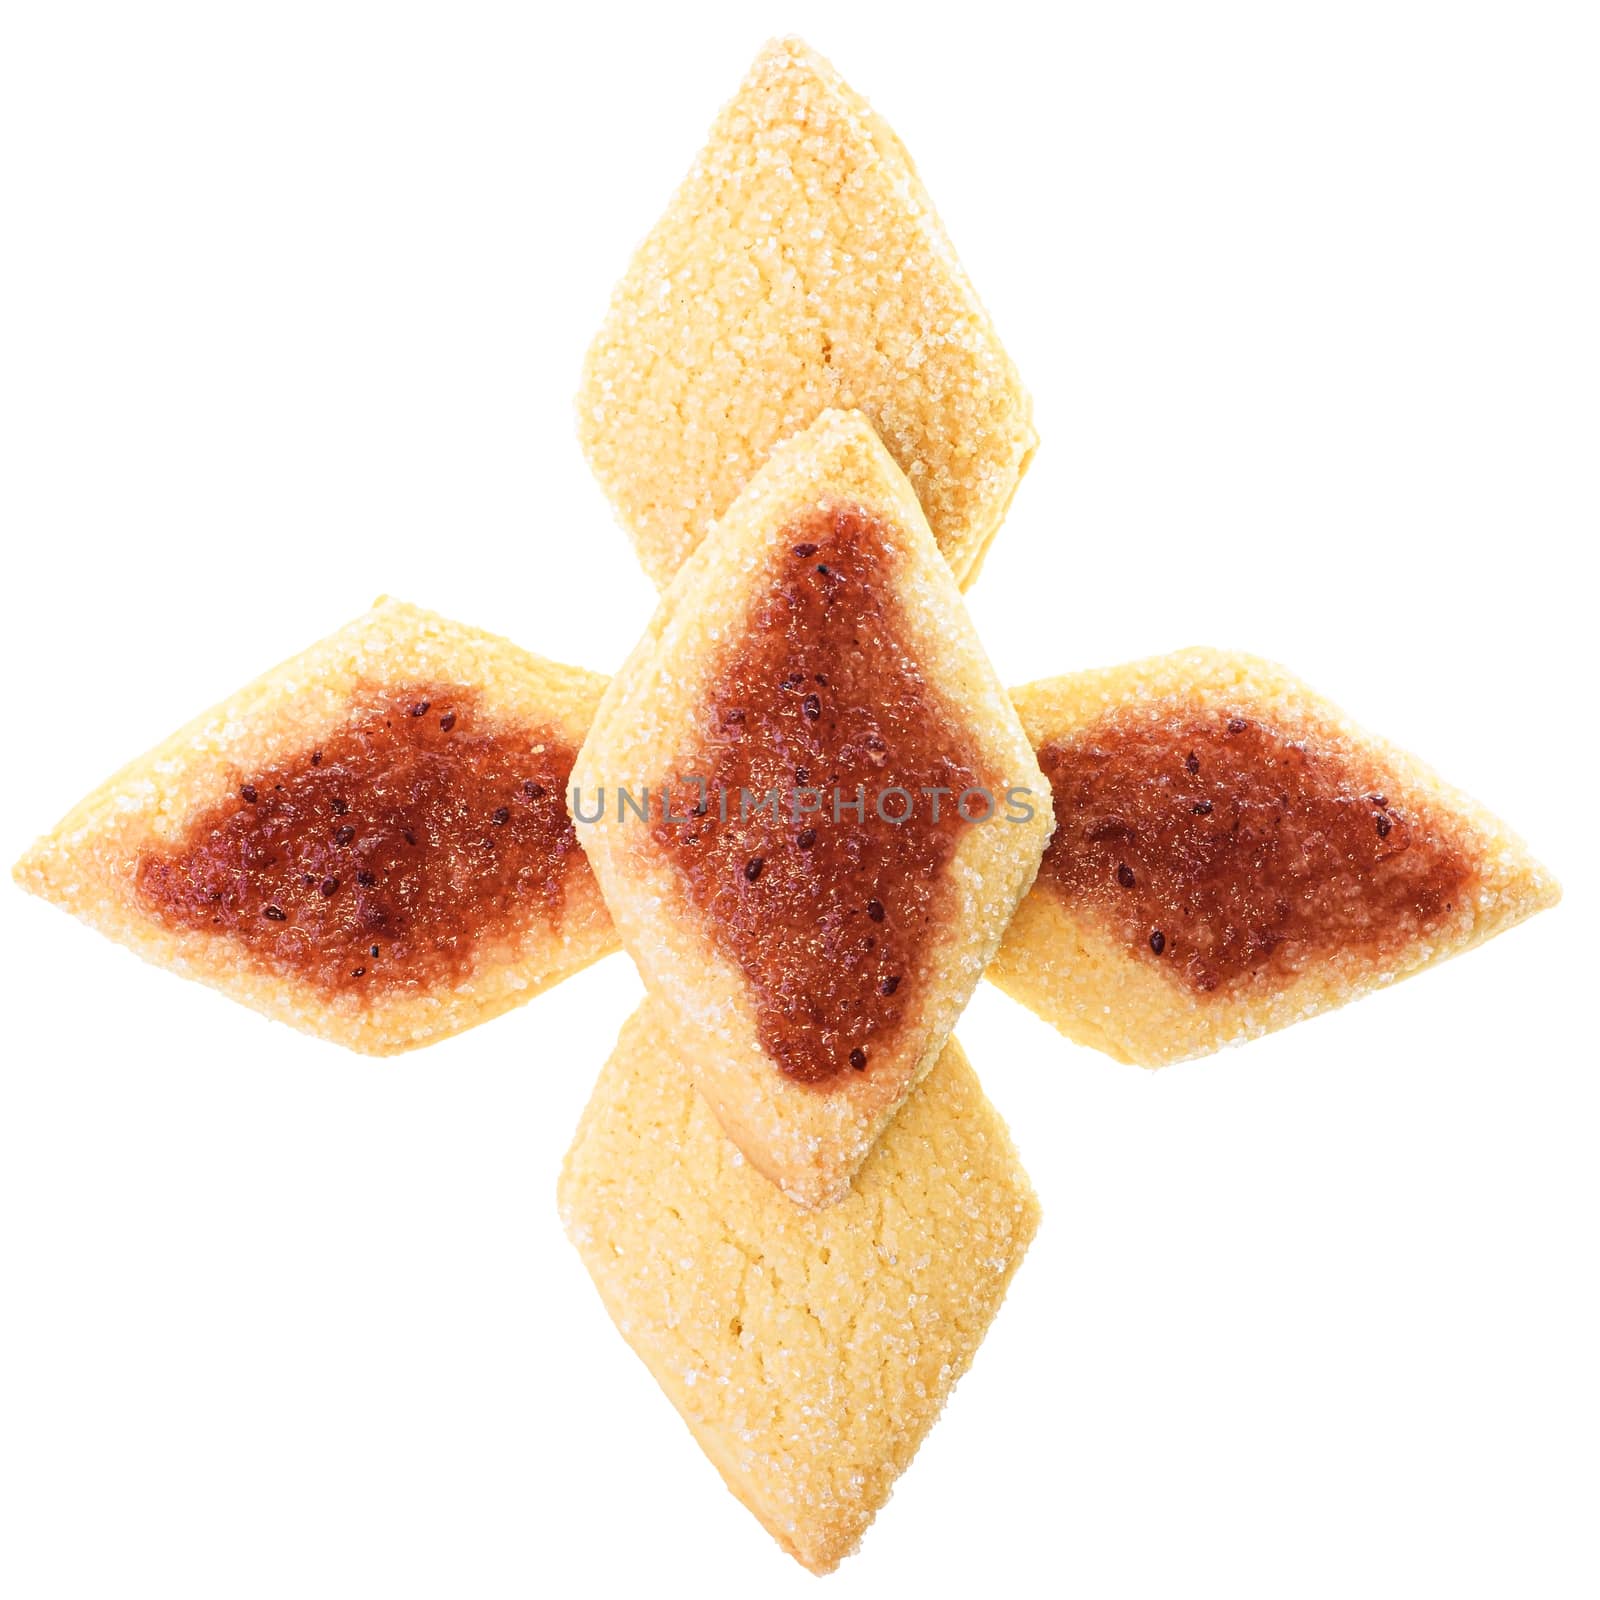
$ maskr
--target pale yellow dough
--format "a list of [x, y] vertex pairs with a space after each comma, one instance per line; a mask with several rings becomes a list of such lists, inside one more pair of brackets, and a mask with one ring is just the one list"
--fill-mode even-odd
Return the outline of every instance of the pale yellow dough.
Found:
[[649, 829], [619, 817], [614, 801], [599, 822], [578, 816], [579, 832], [623, 939], [649, 989], [676, 1010], [695, 1080], [745, 1155], [798, 1203], [815, 1207], [835, 1201], [910, 1088], [937, 1057], [1036, 870], [1051, 824], [1046, 784], [1004, 688], [989, 663], [909, 485], [860, 413], [828, 412], [777, 451], [671, 585], [650, 629], [608, 689], [574, 769], [573, 784], [591, 809], [599, 792], [656, 785], [675, 776], [682, 740], [698, 716], [718, 664], [748, 628], [757, 597], [765, 593], [772, 551], [793, 519], [823, 505], [846, 503], [865, 508], [888, 525], [896, 556], [893, 579], [906, 649], [928, 683], [966, 726], [997, 794], [1014, 785], [1032, 793], [1035, 814], [1026, 824], [998, 820], [964, 828], [946, 871], [955, 899], [945, 926], [930, 930], [923, 948], [928, 973], [892, 1043], [875, 1054], [872, 1071], [820, 1089], [784, 1078], [760, 1045], [749, 983], [686, 904], [673, 862], [651, 847]]
[[662, 588], [779, 442], [830, 408], [856, 408], [868, 415], [920, 498], [936, 540], [963, 585], [972, 579], [1036, 446], [1029, 401], [899, 139], [823, 58], [796, 39], [784, 39], [764, 48], [665, 213], [637, 251], [588, 355], [577, 408], [582, 447], [652, 579]]
[[1476, 889], [1425, 936], [1379, 958], [1362, 947], [1340, 949], [1312, 962], [1286, 982], [1267, 976], [1236, 991], [1199, 995], [1127, 947], [1095, 918], [1067, 901], [1044, 872], [1019, 909], [986, 976], [1071, 1038], [1124, 1060], [1153, 1068], [1219, 1050], [1346, 1003], [1481, 943], [1560, 899], [1557, 884], [1502, 823], [1408, 754], [1362, 731], [1283, 668], [1250, 656], [1207, 649], [1192, 650], [1035, 683], [1014, 692], [1015, 705], [1035, 748], [1070, 738], [1114, 711], [1154, 716], [1170, 705], [1257, 717], [1318, 749], [1332, 750], [1363, 764], [1396, 806], [1427, 813], [1476, 868]]
[[251, 957], [227, 936], [167, 924], [151, 916], [137, 894], [135, 876], [142, 849], [178, 840], [189, 818], [236, 791], [242, 775], [300, 755], [344, 723], [353, 695], [364, 683], [448, 681], [473, 687], [488, 716], [552, 729], [574, 748], [583, 740], [606, 679], [532, 655], [504, 640], [394, 600], [381, 598], [369, 613], [254, 681], [124, 768], [80, 803], [18, 862], [13, 874], [23, 887], [55, 903], [152, 963], [206, 983], [268, 1016], [363, 1053], [390, 1054], [425, 1045], [497, 1016], [617, 947], [616, 937], [592, 874], [580, 854], [574, 856], [564, 880], [562, 909], [554, 921], [534, 923], [516, 941], [486, 943], [463, 983], [388, 995], [364, 1003], [349, 991], [335, 996]]
[[679, 1411], [731, 1490], [792, 1556], [816, 1573], [828, 1572], [852, 1551], [973, 1359], [1038, 1224], [1038, 1205], [1004, 1127], [953, 1039], [905, 1105], [836, 1207], [810, 1214], [790, 1204], [740, 1157], [688, 1080], [665, 1013], [648, 1001], [627, 1023], [584, 1115], [562, 1173], [559, 1197], [562, 1218], [617, 1326]]

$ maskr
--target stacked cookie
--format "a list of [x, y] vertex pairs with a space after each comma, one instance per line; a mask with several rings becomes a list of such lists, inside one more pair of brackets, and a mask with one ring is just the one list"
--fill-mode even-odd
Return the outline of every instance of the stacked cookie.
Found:
[[578, 411], [586, 453], [662, 596], [646, 635], [610, 682], [392, 600], [264, 676], [111, 778], [22, 859], [18, 879], [147, 957], [318, 1036], [378, 1055], [425, 1045], [497, 1014], [623, 944], [650, 991], [601, 1074], [560, 1179], [561, 1213], [610, 1312], [733, 1490], [791, 1555], [820, 1573], [853, 1549], [976, 1352], [1039, 1221], [1029, 1180], [951, 1031], [985, 973], [1077, 1041], [1149, 1067], [1212, 1051], [1357, 997], [1482, 941], [1556, 899], [1556, 886], [1501, 824], [1402, 752], [1368, 736], [1279, 667], [1205, 649], [1004, 691], [962, 604], [1035, 447], [1028, 400], [904, 151], [886, 125], [806, 46], [786, 40], [764, 50], [621, 284], [588, 359]]

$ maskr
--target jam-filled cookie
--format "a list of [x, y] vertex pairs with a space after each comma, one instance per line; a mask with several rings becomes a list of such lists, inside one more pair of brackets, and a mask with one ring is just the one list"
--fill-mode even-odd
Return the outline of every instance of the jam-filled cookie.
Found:
[[973, 1359], [1038, 1224], [1038, 1205], [1004, 1127], [953, 1039], [908, 1100], [838, 1206], [812, 1213], [791, 1205], [738, 1155], [681, 1069], [681, 1048], [656, 1002], [647, 1002], [627, 1024], [595, 1089], [562, 1172], [559, 1195], [562, 1218], [616, 1325], [679, 1411], [730, 1489], [792, 1556], [816, 1573], [831, 1571], [855, 1547]]
[[835, 1200], [914, 1081], [933, 1063], [1036, 869], [1051, 823], [1046, 785], [1007, 694], [989, 664], [909, 485], [861, 414], [830, 412], [780, 448], [670, 586], [653, 626], [611, 685], [574, 768], [572, 799], [580, 833], [624, 941], [649, 987], [679, 1012], [689, 1067], [729, 1132], [753, 1163], [803, 1205]]
[[206, 712], [92, 793], [16, 865], [17, 881], [145, 957], [303, 1030], [368, 1053], [389, 1054], [429, 1043], [501, 1013], [616, 947], [610, 920], [577, 842], [564, 797], [571, 766], [606, 680], [529, 654], [505, 641], [386, 598], [369, 613]]
[[724, 110], [670, 207], [636, 253], [588, 356], [578, 406], [582, 447], [652, 579], [662, 587], [779, 442], [831, 407], [865, 411], [918, 493], [938, 544], [965, 585], [1002, 519], [1036, 443], [1030, 403], [899, 139], [828, 63], [796, 39], [770, 43]]
[[1559, 899], [1558, 886], [1502, 824], [1405, 753], [1362, 732], [1283, 669], [1251, 657], [1200, 649], [1029, 685], [1013, 697], [1052, 787], [1057, 826], [1034, 887], [1008, 931], [988, 976], [1072, 1038], [1125, 1060], [1155, 1067], [1216, 1050], [1332, 1008], [1480, 943]]

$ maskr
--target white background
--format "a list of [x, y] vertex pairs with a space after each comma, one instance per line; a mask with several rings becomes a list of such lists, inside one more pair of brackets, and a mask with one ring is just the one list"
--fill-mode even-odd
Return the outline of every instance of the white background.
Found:
[[[611, 286], [766, 34], [802, 30], [898, 127], [1035, 396], [1043, 446], [971, 604], [1008, 682], [1207, 641], [1276, 657], [1509, 817], [1567, 885], [1564, 906], [1440, 972], [1242, 1051], [1149, 1076], [1076, 1047], [985, 986], [960, 1033], [1036, 1179], [1047, 1220], [987, 1346], [834, 1594], [1594, 1596], [1597, 1589], [1597, 1223], [1594, 588], [1600, 369], [1596, 32], [1588, 5], [934, 6], [619, 6], [79, 5], [22, 1], [0, 23], [0, 483], [7, 711], [0, 844], [11, 859], [86, 790], [195, 712], [391, 592], [600, 670], [622, 659], [653, 599], [574, 444], [570, 395]], [[0, 1592], [19, 1598], [814, 1593], [731, 1497], [607, 1320], [554, 1215], [556, 1169], [591, 1082], [639, 988], [618, 956], [506, 1019], [416, 1056], [378, 1064], [298, 1036], [139, 962], [5, 885], [5, 1053], [0, 1108]]]

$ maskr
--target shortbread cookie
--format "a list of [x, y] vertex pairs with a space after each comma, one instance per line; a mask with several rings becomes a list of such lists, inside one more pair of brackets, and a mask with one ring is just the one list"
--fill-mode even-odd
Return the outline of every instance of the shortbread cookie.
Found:
[[864, 410], [916, 490], [940, 548], [963, 583], [972, 579], [1036, 445], [1030, 402], [899, 140], [829, 64], [796, 39], [773, 42], [761, 53], [664, 215], [635, 255], [588, 356], [578, 407], [582, 447], [653, 580], [662, 587], [779, 442], [831, 407]]
[[679, 1411], [729, 1487], [789, 1553], [814, 1572], [827, 1572], [852, 1551], [974, 1357], [1037, 1226], [1039, 1207], [1005, 1130], [953, 1039], [864, 1164], [845, 1201], [821, 1213], [796, 1209], [744, 1162], [688, 1081], [664, 1009], [649, 1001], [627, 1023], [583, 1118], [560, 1181], [560, 1213], [615, 1323]]
[[298, 1028], [367, 1053], [386, 1054], [429, 1043], [501, 1013], [616, 947], [615, 934], [565, 809], [566, 778], [606, 681], [393, 600], [381, 600], [370, 613], [257, 680], [124, 769], [80, 804], [15, 867], [17, 880], [143, 956]]
[[1018, 912], [989, 976], [1074, 1039], [1136, 1064], [1157, 1066], [1219, 1049], [1344, 1003], [1475, 945], [1558, 900], [1559, 888], [1502, 824], [1408, 755], [1364, 733], [1283, 669], [1246, 655], [1191, 651], [1039, 683], [1017, 691], [1014, 701], [1053, 787], [1057, 827], [1034, 889]]
[[678, 1011], [695, 1079], [746, 1156], [802, 1205], [835, 1200], [912, 1083], [933, 1063], [1035, 870], [1051, 825], [1046, 786], [1008, 698], [986, 659], [909, 486], [861, 414], [829, 413], [779, 449], [670, 587], [655, 623], [609, 689], [573, 771], [575, 817], [623, 940], [649, 987]]

